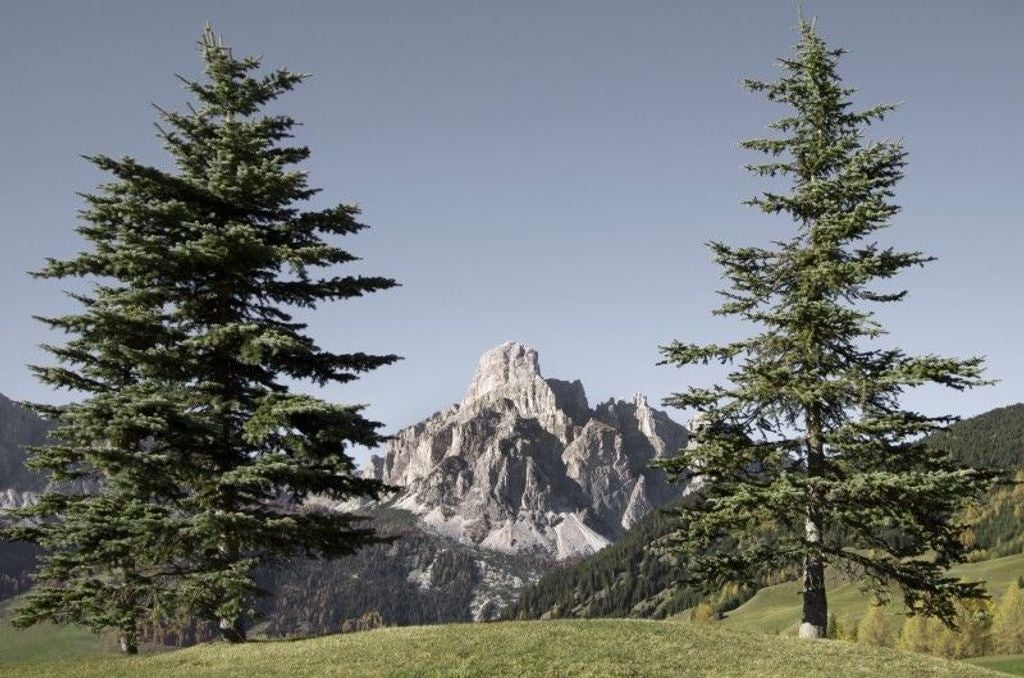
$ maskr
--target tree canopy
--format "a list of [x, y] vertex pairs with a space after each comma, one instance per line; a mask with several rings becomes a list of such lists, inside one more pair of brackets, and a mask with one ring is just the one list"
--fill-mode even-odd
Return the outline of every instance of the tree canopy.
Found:
[[9, 536], [48, 548], [27, 603], [19, 609], [18, 624], [50, 620], [117, 628], [127, 651], [132, 651], [142, 619], [177, 614], [219, 622], [226, 638], [241, 641], [255, 591], [252, 566], [275, 557], [299, 554], [334, 558], [377, 540], [373, 530], [345, 512], [308, 509], [303, 502], [313, 493], [337, 501], [363, 496], [376, 497], [388, 488], [356, 474], [348, 448], [380, 443], [379, 424], [363, 418], [360, 405], [336, 405], [292, 390], [296, 383], [343, 383], [398, 359], [395, 355], [332, 352], [318, 346], [294, 311], [394, 287], [390, 278], [338, 275], [338, 268], [357, 259], [333, 240], [363, 230], [355, 206], [301, 209], [318, 192], [295, 165], [310, 156], [308, 147], [287, 144], [297, 123], [288, 116], [264, 109], [307, 77], [284, 69], [259, 75], [260, 58], [236, 58], [208, 26], [200, 41], [205, 78], [181, 81], [194, 100], [183, 113], [159, 109], [158, 135], [173, 161], [173, 171], [100, 155], [87, 159], [113, 178], [88, 196], [78, 231], [88, 247], [68, 260], [49, 260], [38, 277], [91, 280], [90, 293], [74, 293], [80, 312], [40, 320], [71, 337], [65, 344], [46, 347], [57, 363], [32, 368], [43, 382], [82, 397], [64, 406], [35, 406], [59, 424], [55, 444], [36, 448], [28, 465], [49, 474], [52, 484], [36, 505], [22, 511]]

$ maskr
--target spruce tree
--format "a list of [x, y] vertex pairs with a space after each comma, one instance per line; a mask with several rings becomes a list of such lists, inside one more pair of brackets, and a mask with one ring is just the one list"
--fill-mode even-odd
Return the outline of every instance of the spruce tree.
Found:
[[900, 349], [878, 346], [885, 333], [871, 306], [902, 301], [906, 292], [893, 290], [889, 280], [902, 271], [931, 261], [924, 253], [881, 246], [875, 239], [900, 209], [892, 200], [905, 164], [905, 153], [899, 141], [865, 141], [865, 128], [894, 110], [891, 104], [856, 111], [836, 69], [843, 50], [828, 48], [811, 23], [800, 19], [798, 44], [792, 57], [779, 60], [784, 74], [775, 82], [746, 80], [749, 89], [787, 107], [787, 114], [770, 125], [776, 136], [745, 141], [742, 147], [768, 156], [747, 169], [789, 189], [781, 192], [766, 191], [747, 202], [765, 214], [790, 217], [793, 230], [774, 234], [770, 246], [732, 246], [714, 241], [709, 245], [729, 284], [717, 315], [738, 317], [757, 328], [751, 337], [721, 346], [674, 342], [662, 348], [664, 363], [680, 366], [715, 362], [732, 366], [727, 383], [687, 389], [666, 399], [666, 405], [696, 409], [703, 424], [691, 447], [661, 465], [678, 476], [694, 475], [699, 500], [681, 510], [680, 528], [662, 543], [692, 555], [691, 576], [712, 588], [730, 580], [756, 582], [762, 575], [803, 570], [802, 637], [824, 638], [828, 617], [824, 570], [829, 564], [848, 567], [884, 600], [888, 584], [898, 587], [910, 609], [953, 623], [956, 599], [983, 596], [980, 586], [950, 577], [946, 568], [965, 557], [957, 515], [992, 481], [989, 472], [957, 467], [946, 453], [922, 442], [922, 438], [954, 421], [952, 416], [929, 416], [900, 407], [904, 390], [929, 383], [962, 390], [983, 384], [982, 360], [909, 355]]
[[303, 211], [300, 205], [318, 193], [295, 165], [309, 156], [307, 147], [286, 144], [296, 122], [287, 115], [262, 113], [264, 107], [307, 77], [282, 69], [258, 76], [259, 58], [235, 58], [207, 26], [200, 41], [205, 79], [182, 81], [195, 100], [184, 113], [160, 110], [159, 136], [173, 161], [173, 172], [144, 165], [130, 158], [90, 157], [90, 161], [113, 178], [95, 194], [86, 195], [80, 232], [89, 247], [69, 260], [49, 260], [39, 277], [92, 280], [89, 294], [75, 294], [81, 312], [41, 320], [72, 337], [64, 345], [47, 347], [58, 364], [33, 368], [43, 382], [83, 396], [67, 406], [38, 406], [39, 411], [60, 422], [55, 444], [35, 450], [29, 465], [51, 474], [51, 488], [8, 535], [49, 549], [17, 621], [23, 625], [50, 619], [118, 630], [126, 651], [134, 651], [141, 620], [173, 613], [218, 623], [228, 641], [243, 641], [253, 594], [252, 568], [273, 558], [290, 556], [337, 557], [379, 540], [372, 529], [348, 514], [306, 508], [303, 501], [313, 493], [338, 501], [357, 496], [378, 497], [385, 485], [356, 475], [347, 447], [380, 443], [379, 424], [363, 418], [360, 405], [336, 405], [290, 390], [295, 382], [345, 383], [370, 370], [396, 361], [397, 356], [331, 352], [318, 346], [293, 314], [322, 302], [356, 297], [395, 286], [388, 278], [336, 275], [336, 268], [357, 258], [330, 241], [364, 228], [353, 205]]

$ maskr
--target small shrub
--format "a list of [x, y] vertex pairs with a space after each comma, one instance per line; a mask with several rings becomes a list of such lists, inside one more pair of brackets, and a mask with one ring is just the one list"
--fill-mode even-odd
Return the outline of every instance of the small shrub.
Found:
[[700, 603], [691, 610], [690, 615], [691, 622], [695, 624], [708, 624], [716, 622], [721, 619], [720, 613], [708, 603]]

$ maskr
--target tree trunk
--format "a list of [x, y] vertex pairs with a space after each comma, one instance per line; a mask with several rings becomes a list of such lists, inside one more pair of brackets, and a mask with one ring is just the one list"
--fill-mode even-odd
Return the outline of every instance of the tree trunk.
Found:
[[246, 631], [243, 622], [240, 618], [230, 619], [226, 618], [222, 618], [219, 623], [222, 638], [230, 643], [241, 643], [246, 642]]
[[135, 628], [130, 629], [123, 629], [119, 632], [118, 639], [118, 643], [121, 651], [126, 655], [138, 655], [137, 634]]
[[824, 639], [827, 633], [827, 602], [824, 577], [824, 561], [821, 546], [824, 519], [822, 490], [814, 481], [823, 476], [825, 459], [820, 416], [815, 409], [810, 408], [807, 413], [807, 474], [808, 484], [806, 497], [805, 542], [802, 619], [799, 629], [799, 638]]
[[[232, 617], [222, 617], [219, 621], [219, 628], [223, 639], [230, 643], [242, 643], [246, 641], [246, 630], [241, 615]], [[235, 541], [228, 535], [224, 533], [222, 543], [219, 548], [223, 565], [226, 569], [237, 562], [239, 550]]]
[[805, 555], [803, 589], [803, 610], [799, 633], [800, 638], [820, 639], [826, 637], [827, 629], [827, 602], [824, 578], [824, 565], [821, 551], [813, 545], [820, 543], [821, 533], [821, 514], [814, 511], [809, 511], [805, 526], [805, 537], [808, 543], [808, 549]]

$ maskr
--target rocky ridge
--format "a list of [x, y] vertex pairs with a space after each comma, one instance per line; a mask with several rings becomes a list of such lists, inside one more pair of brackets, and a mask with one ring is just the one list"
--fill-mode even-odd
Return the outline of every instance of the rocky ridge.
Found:
[[[25, 468], [24, 463], [28, 456], [26, 446], [40, 445], [45, 443], [53, 425], [0, 394], [0, 528], [4, 525], [6, 511], [33, 503], [47, 484], [45, 476]], [[33, 568], [38, 549], [28, 544], [16, 544], [0, 541], [0, 600], [19, 594], [28, 588], [31, 583], [29, 572]]]
[[34, 502], [39, 492], [45, 488], [47, 479], [42, 475], [28, 469], [23, 465], [28, 456], [26, 447], [44, 444], [53, 425], [0, 394], [0, 516], [4, 511]]

